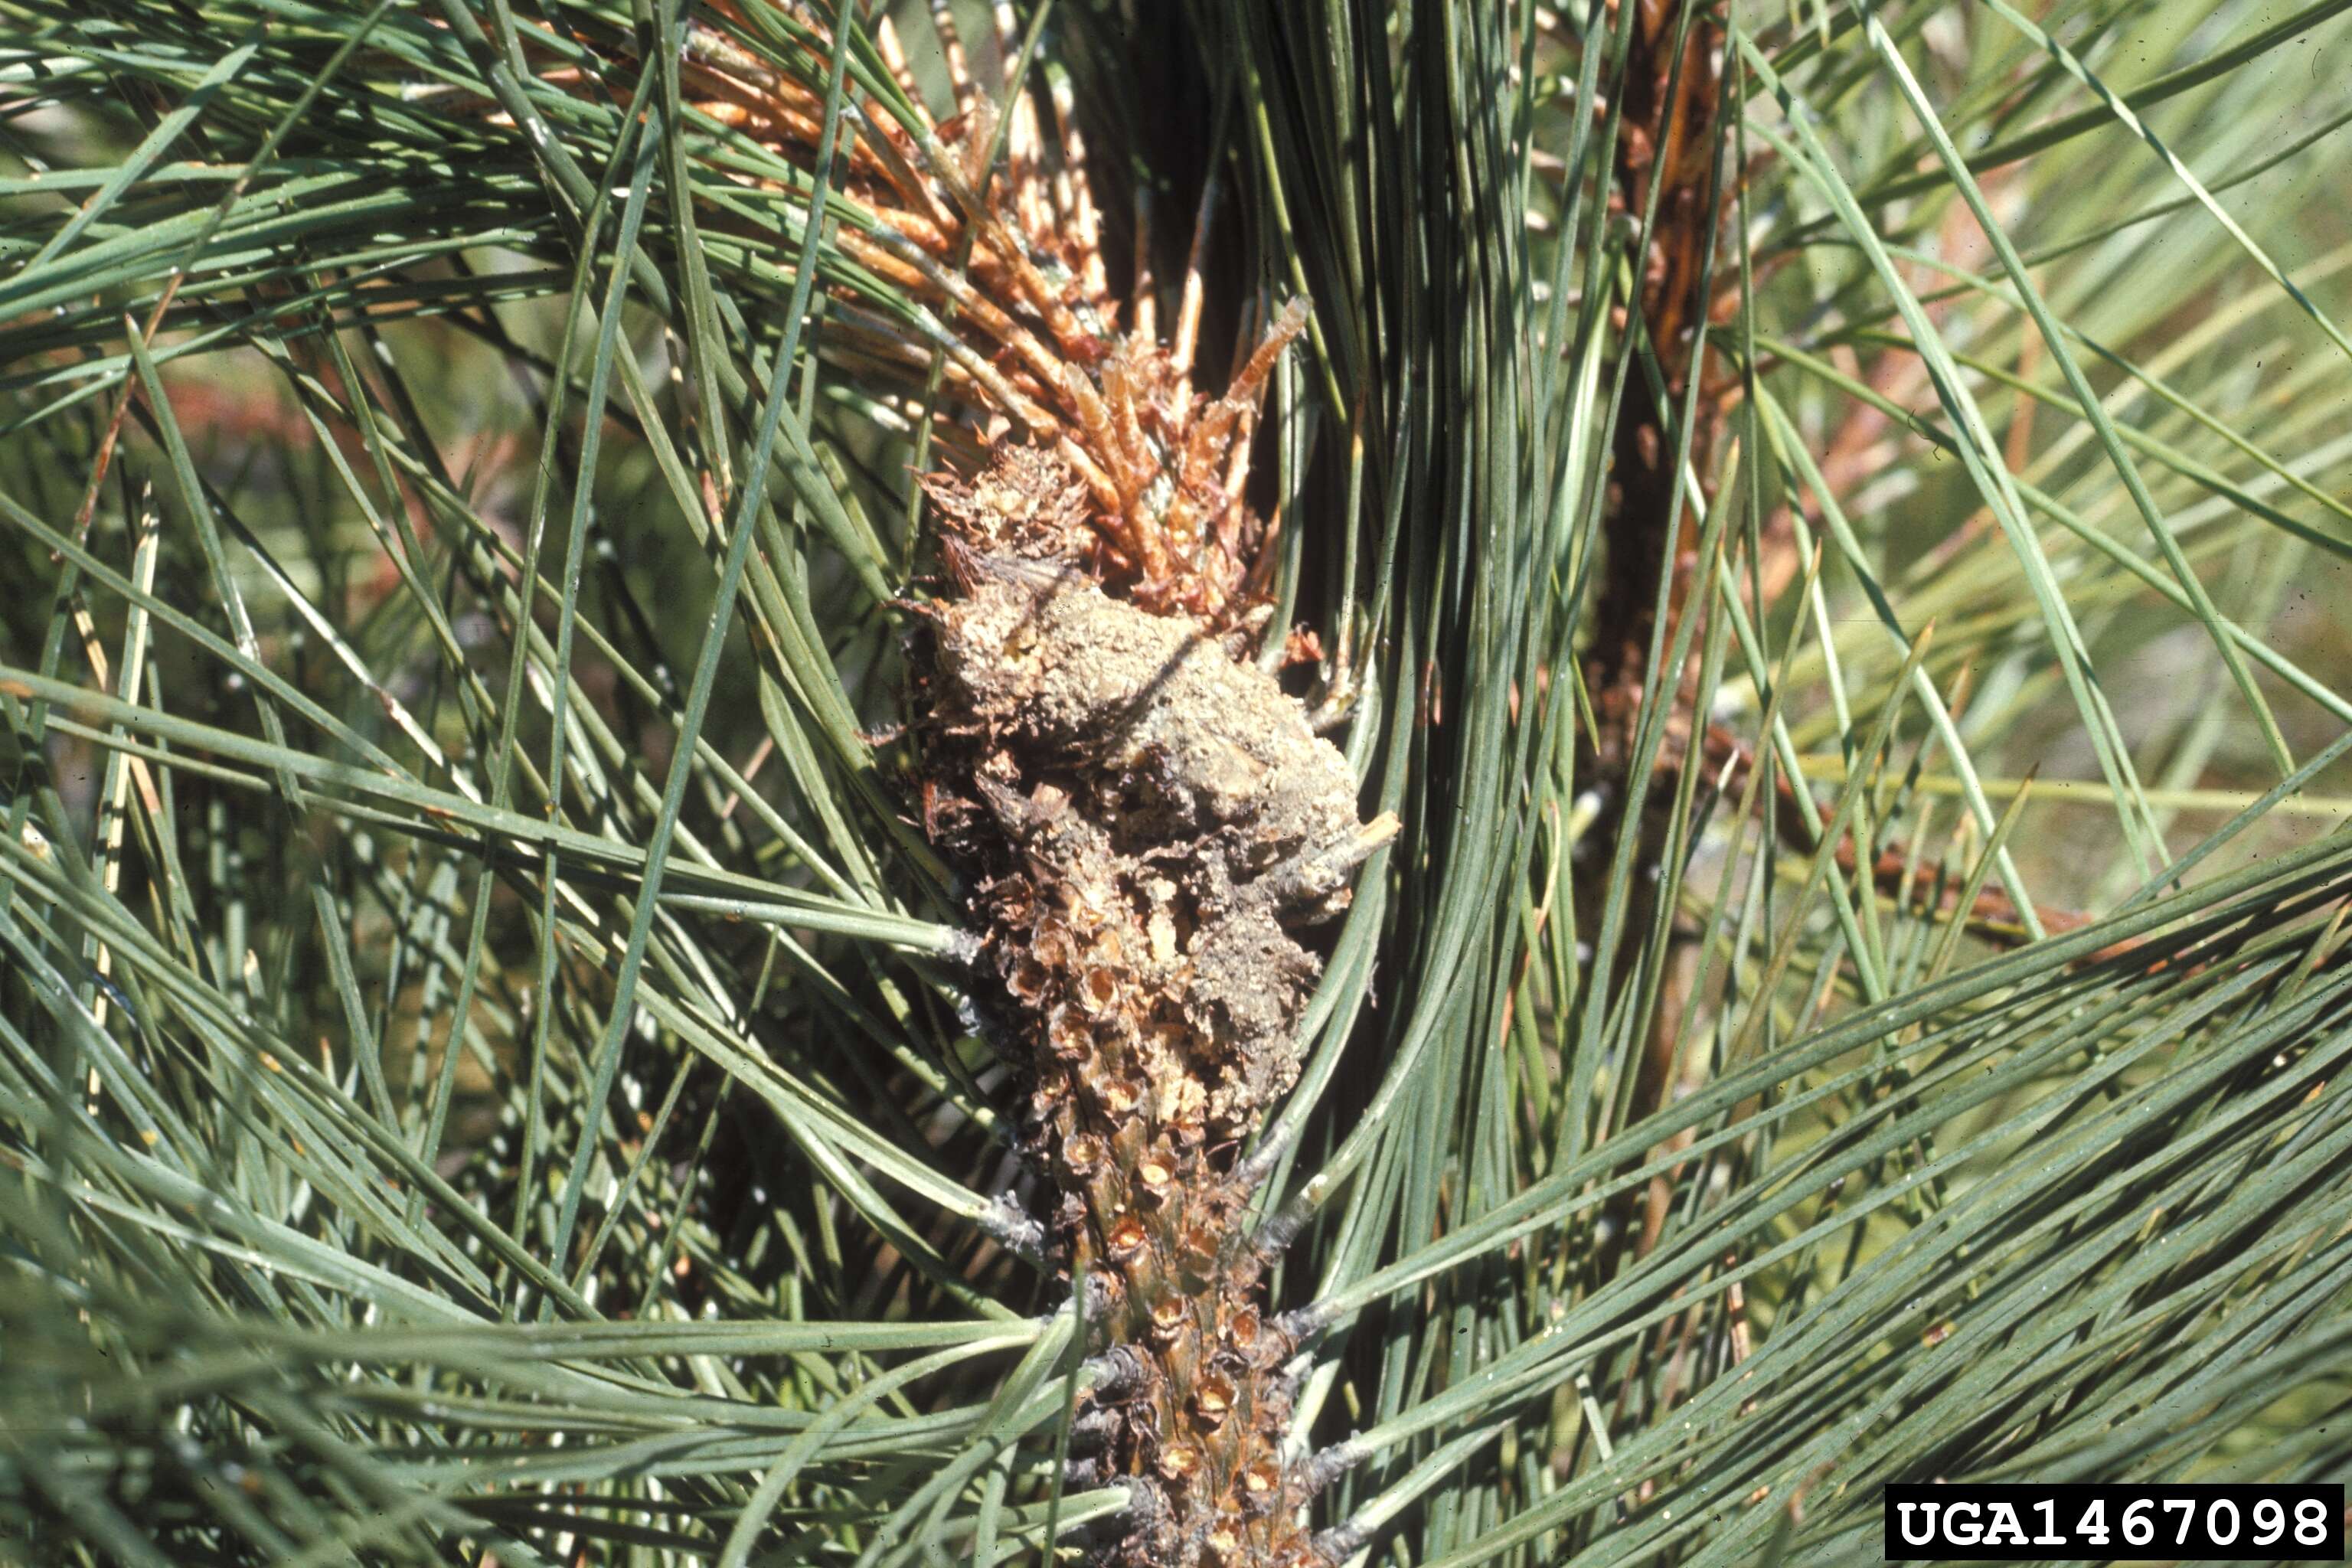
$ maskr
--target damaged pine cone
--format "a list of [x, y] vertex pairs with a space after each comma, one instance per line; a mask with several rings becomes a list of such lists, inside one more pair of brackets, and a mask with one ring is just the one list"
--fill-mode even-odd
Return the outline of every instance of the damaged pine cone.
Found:
[[975, 480], [933, 482], [955, 591], [930, 607], [927, 742], [934, 833], [971, 873], [974, 909], [1031, 1082], [1030, 1152], [1060, 1194], [1052, 1232], [1064, 1259], [1100, 1283], [1089, 1313], [1098, 1345], [1131, 1347], [1141, 1375], [1078, 1412], [1078, 1476], [1140, 1491], [1125, 1534], [1097, 1549], [1101, 1563], [1306, 1563], [1318, 1560], [1298, 1517], [1309, 1486], [1281, 1451], [1290, 1411], [1281, 1369], [1292, 1348], [1263, 1310], [1262, 1260], [1247, 1241], [1239, 1150], [1299, 1073], [1297, 1024], [1321, 968], [1301, 936], [1345, 909], [1353, 870], [1396, 830], [1393, 818], [1360, 823], [1352, 773], [1273, 677], [1242, 657], [1244, 636], [1111, 595], [1089, 570], [1084, 490], [1049, 453], [1003, 444]]

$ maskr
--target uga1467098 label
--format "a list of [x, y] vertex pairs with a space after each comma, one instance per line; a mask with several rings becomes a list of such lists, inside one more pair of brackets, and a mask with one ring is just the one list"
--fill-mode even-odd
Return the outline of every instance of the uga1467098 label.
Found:
[[2108, 1485], [2105, 1484], [1890, 1484], [1885, 1497], [1885, 1555], [1888, 1561], [1927, 1561], [1958, 1557], [1978, 1561], [2163, 1559], [2176, 1562], [2232, 1560], [2256, 1555], [2281, 1562], [2336, 1562], [2345, 1558], [2345, 1485], [2312, 1484]]

